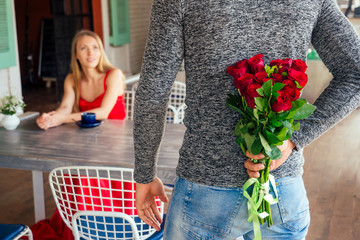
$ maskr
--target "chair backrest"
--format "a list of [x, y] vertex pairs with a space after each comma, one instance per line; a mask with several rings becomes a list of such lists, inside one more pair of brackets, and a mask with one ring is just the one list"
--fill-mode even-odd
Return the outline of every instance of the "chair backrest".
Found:
[[[59, 212], [66, 225], [73, 231], [74, 235], [78, 231], [78, 236], [88, 239], [97, 239], [90, 236], [97, 236], [102, 239], [136, 239], [136, 234], [132, 229], [131, 225], [136, 225], [140, 239], [145, 239], [154, 233], [155, 229], [146, 224], [138, 217], [135, 205], [135, 182], [133, 178], [133, 169], [109, 167], [96, 167], [74, 166], [72, 167], [62, 167], [52, 170], [49, 175], [49, 183]], [[157, 202], [161, 215], [163, 214], [163, 203], [157, 198]], [[124, 218], [122, 214], [128, 215], [132, 220], [131, 222]], [[76, 230], [73, 225], [73, 221], [77, 221]], [[76, 213], [77, 220], [73, 218]], [[101, 220], [100, 216], [104, 216]], [[118, 227], [120, 223], [121, 227]]]
[[28, 240], [33, 240], [33, 237], [32, 232], [28, 226], [27, 225], [19, 224], [0, 224], [0, 239], [10, 239], [15, 240], [22, 239], [22, 237], [27, 237]]
[[172, 87], [171, 92], [169, 98], [168, 109], [166, 115], [166, 121], [169, 123], [181, 124], [183, 123], [183, 119], [185, 115], [185, 111], [186, 107], [185, 103], [186, 93], [186, 84], [183, 83], [178, 81], [175, 81]]
[[118, 212], [110, 212], [88, 211], [80, 211], [75, 213], [72, 219], [73, 230], [73, 234], [75, 239], [80, 239], [81, 236], [84, 236], [89, 239], [125, 239], [123, 240], [131, 239], [140, 240], [139, 233], [135, 222], [133, 218], [126, 214]]
[[126, 110], [126, 115], [125, 119], [128, 120], [133, 120], [134, 110], [135, 92], [134, 90], [125, 90], [124, 93], [124, 98]]
[[[183, 119], [185, 115], [185, 111], [186, 107], [185, 103], [186, 91], [186, 84], [178, 81], [175, 81], [171, 89], [171, 92], [169, 98], [168, 107], [166, 115], [166, 122], [170, 123], [181, 124], [183, 123]], [[133, 120], [134, 116], [134, 110], [135, 94], [137, 87], [138, 83], [136, 82], [132, 84], [130, 89], [125, 90], [124, 95], [126, 110], [126, 120]]]

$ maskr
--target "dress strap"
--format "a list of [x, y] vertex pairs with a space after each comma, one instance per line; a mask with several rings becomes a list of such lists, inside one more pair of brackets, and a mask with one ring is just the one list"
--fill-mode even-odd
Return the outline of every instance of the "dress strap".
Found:
[[105, 92], [107, 88], [106, 85], [106, 81], [109, 74], [111, 70], [108, 70], [104, 78], [104, 92]]

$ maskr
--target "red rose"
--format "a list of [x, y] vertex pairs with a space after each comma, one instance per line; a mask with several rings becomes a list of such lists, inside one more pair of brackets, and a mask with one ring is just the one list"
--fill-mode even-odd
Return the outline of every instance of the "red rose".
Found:
[[245, 92], [245, 98], [249, 107], [254, 108], [255, 108], [255, 97], [260, 97], [259, 93], [256, 90], [259, 88], [261, 88], [261, 85], [257, 83], [253, 83], [253, 84], [248, 85]]
[[240, 61], [235, 64], [235, 67], [239, 69], [244, 68], [249, 69], [249, 67], [248, 60], [246, 59], [244, 59]]
[[292, 63], [292, 59], [287, 58], [285, 59], [280, 59], [272, 60], [270, 63], [270, 65], [271, 67], [275, 65], [278, 66], [279, 69], [278, 72], [280, 74], [283, 72], [289, 71], [287, 70], [291, 67]]
[[246, 90], [248, 86], [249, 85], [253, 83], [253, 75], [248, 73], [246, 73], [235, 79], [234, 80], [234, 84], [237, 89], [240, 89], [241, 94], [243, 94]]
[[249, 69], [248, 60], [244, 59], [236, 63], [235, 65], [228, 67], [227, 71], [233, 78], [237, 78], [249, 71]]
[[269, 80], [268, 76], [266, 72], [259, 72], [255, 74], [254, 77], [255, 81], [261, 84], [262, 84], [267, 81]]
[[294, 70], [300, 71], [304, 73], [305, 73], [305, 70], [306, 72], [308, 66], [307, 66], [305, 62], [300, 59], [296, 59], [298, 60], [294, 60], [292, 65], [291, 68], [296, 69]]
[[277, 92], [281, 94], [280, 95], [283, 93], [289, 95], [290, 99], [290, 101], [296, 101], [300, 96], [300, 92], [298, 88], [297, 88], [295, 83], [291, 80], [285, 80], [281, 83], [285, 84], [285, 85], [282, 89]]
[[274, 82], [280, 82], [280, 84], [283, 80], [283, 76], [282, 75], [277, 73], [273, 73], [272, 76], [274, 80]]
[[291, 80], [298, 82], [298, 83], [301, 87], [301, 89], [306, 86], [308, 79], [307, 75], [304, 72], [298, 71], [294, 69], [290, 68], [288, 71], [288, 78]]
[[281, 90], [277, 92], [280, 93], [280, 97], [279, 95], [277, 99], [276, 99], [272, 105], [272, 110], [276, 112], [287, 111], [291, 109], [292, 105], [291, 99], [289, 93], [285, 91], [281, 91]]
[[261, 53], [250, 58], [248, 62], [250, 66], [251, 70], [251, 71], [254, 75], [256, 73], [265, 71], [264, 65], [265, 66], [263, 58], [262, 60], [263, 55]]

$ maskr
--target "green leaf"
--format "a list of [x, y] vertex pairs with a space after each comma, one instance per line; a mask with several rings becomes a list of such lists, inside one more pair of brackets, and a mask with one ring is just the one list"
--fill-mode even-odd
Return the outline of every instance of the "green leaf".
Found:
[[299, 108], [300, 108], [305, 104], [306, 104], [307, 101], [305, 99], [301, 99], [301, 98], [292, 103], [292, 106], [287, 117], [285, 118], [289, 119], [293, 118], [294, 114], [295, 115]]
[[243, 113], [242, 110], [241, 110], [233, 105], [232, 105], [228, 103], [226, 103], [227, 106], [236, 111], [240, 113]]
[[265, 65], [265, 70], [268, 75], [268, 77], [270, 77], [271, 71], [271, 67], [269, 65]]
[[266, 99], [270, 99], [269, 98], [271, 94], [272, 82], [271, 78], [270, 80], [266, 81], [262, 86], [264, 93], [264, 97], [265, 95]]
[[264, 96], [264, 92], [262, 88], [258, 88], [256, 91], [258, 92], [260, 96]]
[[273, 87], [273, 92], [276, 92], [282, 89], [285, 85], [286, 84], [280, 83], [275, 83]]
[[274, 92], [272, 93], [271, 104], [273, 104], [276, 99], [280, 96], [280, 94], [276, 92]]
[[307, 103], [305, 104], [299, 108], [293, 117], [293, 119], [298, 120], [304, 119], [308, 117], [313, 113], [316, 108], [314, 105]]
[[285, 140], [290, 139], [293, 131], [292, 126], [292, 124], [287, 120], [285, 120], [281, 123], [283, 123], [284, 127], [286, 127], [288, 130], [285, 137]]
[[270, 158], [270, 159], [274, 160], [279, 159], [282, 157], [282, 153], [278, 147], [271, 145], [270, 150], [268, 151], [266, 151], [266, 153]]
[[251, 149], [251, 153], [255, 155], [259, 154], [261, 151], [263, 147], [261, 143], [261, 140], [258, 138], [256, 138], [252, 145]]
[[246, 144], [244, 139], [243, 139], [241, 135], [237, 137], [236, 142], [241, 148], [244, 154], [246, 154], [246, 149], [245, 144]]
[[246, 144], [246, 148], [249, 149], [253, 148], [252, 147], [252, 143], [253, 144], [256, 138], [254, 135], [251, 135], [247, 133], [247, 134], [244, 135], [244, 139]]
[[258, 110], [263, 111], [265, 107], [265, 99], [261, 97], [256, 97], [254, 98], [256, 106], [256, 107]]
[[243, 125], [241, 120], [240, 119], [235, 127], [235, 136], [239, 136], [241, 133], [241, 129], [245, 126]]
[[259, 135], [261, 142], [262, 146], [264, 147], [265, 151], [270, 151], [271, 149], [267, 141], [261, 133], [259, 131]]
[[240, 132], [244, 134], [248, 132], [249, 131], [247, 125], [244, 125], [243, 128], [242, 127], [240, 131], [242, 131]]
[[250, 122], [246, 125], [249, 130], [254, 130], [255, 128], [255, 123], [254, 122]]
[[245, 109], [246, 115], [247, 113], [250, 119], [255, 118], [254, 114], [253, 113], [253, 108], [251, 108], [248, 106], [246, 106]]
[[264, 132], [264, 136], [265, 136], [267, 140], [270, 145], [281, 145], [282, 143], [282, 141], [274, 134], [266, 130]]
[[282, 120], [286, 119], [289, 114], [289, 111], [284, 111], [286, 112], [277, 113], [276, 119], [278, 120]]
[[299, 131], [300, 129], [300, 122], [297, 122], [297, 123], [293, 125], [293, 130], [295, 131]]
[[258, 109], [253, 109], [253, 114], [256, 119], [259, 120], [258, 111]]
[[276, 118], [276, 112], [272, 111], [270, 111], [268, 115], [268, 118], [271, 120]]
[[271, 120], [270, 122], [273, 126], [278, 127], [282, 126], [282, 123], [280, 121], [276, 120]]
[[282, 127], [276, 134], [275, 132], [276, 137], [281, 141], [284, 141], [286, 139], [287, 131], [288, 133], [288, 128], [284, 127]]
[[246, 154], [246, 148], [245, 144], [241, 143], [240, 146], [244, 154], [245, 156]]

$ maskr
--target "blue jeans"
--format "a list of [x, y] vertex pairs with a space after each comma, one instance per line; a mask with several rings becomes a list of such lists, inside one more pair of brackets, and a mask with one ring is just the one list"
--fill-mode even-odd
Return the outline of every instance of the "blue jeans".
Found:
[[[232, 188], [214, 187], [193, 183], [177, 177], [175, 184], [171, 201], [167, 213], [167, 217], [165, 227], [164, 240], [181, 240], [194, 239], [199, 240], [222, 239], [230, 240], [238, 237], [243, 236], [245, 240], [254, 239], [253, 225], [247, 221], [248, 217], [247, 200], [243, 195], [242, 188]], [[266, 223], [261, 226], [262, 240], [268, 239], [301, 240], [306, 236], [310, 220], [309, 205], [302, 177], [293, 178], [288, 177], [276, 180], [276, 186], [278, 193], [279, 203], [271, 206], [273, 221], [273, 225], [269, 228]]]

